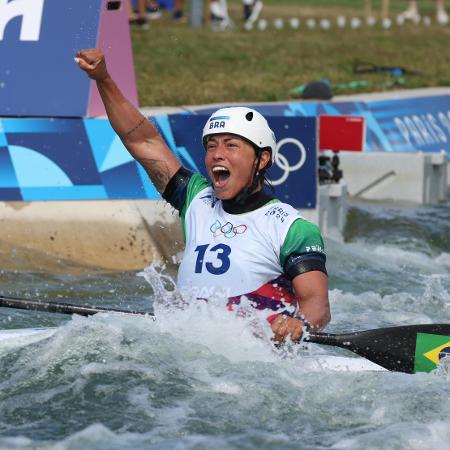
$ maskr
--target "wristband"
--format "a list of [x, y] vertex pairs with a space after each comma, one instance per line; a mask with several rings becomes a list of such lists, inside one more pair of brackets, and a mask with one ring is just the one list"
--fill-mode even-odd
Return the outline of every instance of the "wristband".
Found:
[[276, 313], [269, 316], [265, 319], [270, 323], [268, 324], [272, 324], [278, 317], [283, 316], [292, 317], [292, 313], [291, 313], [284, 311], [280, 313]]
[[298, 316], [295, 316], [295, 318], [303, 323], [303, 327], [307, 332], [311, 329], [311, 325], [309, 321], [302, 315]]

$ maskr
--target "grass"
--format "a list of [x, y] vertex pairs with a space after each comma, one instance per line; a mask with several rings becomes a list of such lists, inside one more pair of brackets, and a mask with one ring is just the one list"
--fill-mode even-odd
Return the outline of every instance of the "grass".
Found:
[[[144, 106], [169, 106], [237, 102], [284, 101], [292, 98], [292, 88], [313, 80], [326, 79], [330, 81], [335, 94], [450, 85], [450, 60], [448, 53], [450, 26], [440, 26], [434, 23], [430, 26], [407, 24], [384, 30], [379, 23], [372, 28], [365, 26], [356, 30], [349, 28], [339, 29], [334, 25], [330, 30], [308, 29], [304, 24], [308, 17], [335, 19], [339, 15], [364, 17], [364, 0], [264, 0], [265, 7], [261, 16], [271, 23], [275, 17], [284, 17], [286, 24], [284, 30], [277, 30], [271, 25], [264, 31], [245, 31], [242, 26], [241, 0], [229, 0], [230, 14], [237, 26], [233, 31], [214, 32], [207, 25], [202, 29], [191, 29], [188, 23], [173, 23], [168, 12], [159, 21], [152, 21], [149, 30], [132, 29], [132, 37], [140, 104]], [[359, 60], [382, 66], [398, 66], [419, 72], [419, 75], [408, 75], [399, 80], [385, 73], [357, 75], [353, 73], [353, 64]], [[406, 1], [391, 0], [391, 18], [395, 21], [396, 14], [404, 9]], [[434, 2], [420, 2], [421, 12], [434, 18]], [[301, 21], [300, 29], [294, 31], [287, 26], [289, 17], [298, 17]], [[356, 80], [368, 82], [365, 88], [353, 89], [347, 84]], [[372, 0], [373, 12], [380, 17], [381, 1]]]

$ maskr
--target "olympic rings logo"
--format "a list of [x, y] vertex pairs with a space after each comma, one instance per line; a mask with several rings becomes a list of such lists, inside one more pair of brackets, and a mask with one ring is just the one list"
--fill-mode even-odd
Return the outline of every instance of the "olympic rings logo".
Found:
[[210, 228], [211, 233], [212, 232], [214, 237], [219, 237], [217, 236], [223, 235], [227, 238], [232, 238], [239, 234], [243, 234], [247, 230], [247, 226], [243, 224], [236, 226], [229, 222], [227, 222], [223, 225], [217, 220]]
[[[275, 163], [283, 172], [280, 178], [276, 180], [272, 180], [271, 183], [274, 187], [280, 185], [286, 181], [290, 173], [299, 170], [304, 164], [306, 160], [306, 150], [303, 144], [298, 140], [294, 138], [285, 138], [278, 142], [275, 152]], [[285, 156], [281, 154], [281, 147], [286, 144], [292, 144], [298, 148], [300, 157], [298, 162], [294, 165], [291, 166], [288, 160]]]

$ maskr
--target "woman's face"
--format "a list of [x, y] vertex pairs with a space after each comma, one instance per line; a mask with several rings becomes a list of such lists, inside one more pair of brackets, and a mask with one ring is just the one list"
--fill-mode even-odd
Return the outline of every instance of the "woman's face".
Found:
[[[256, 162], [256, 156], [254, 148], [245, 140], [233, 134], [218, 134], [210, 136], [206, 145], [205, 165], [214, 188], [217, 198], [224, 200], [232, 199], [238, 195], [241, 191], [252, 183]], [[269, 152], [264, 151], [261, 156], [260, 169], [266, 165], [270, 156]]]

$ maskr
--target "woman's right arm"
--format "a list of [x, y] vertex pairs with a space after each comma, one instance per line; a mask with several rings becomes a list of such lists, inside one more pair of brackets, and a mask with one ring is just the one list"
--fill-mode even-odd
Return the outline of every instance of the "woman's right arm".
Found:
[[95, 80], [109, 120], [113, 128], [129, 152], [144, 168], [158, 192], [163, 193], [169, 181], [182, 165], [164, 141], [153, 124], [144, 117], [123, 95], [109, 74], [107, 70], [104, 54], [98, 49], [89, 49], [78, 52], [75, 59], [81, 69], [85, 71], [89, 77]]

